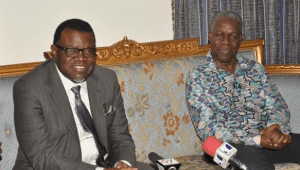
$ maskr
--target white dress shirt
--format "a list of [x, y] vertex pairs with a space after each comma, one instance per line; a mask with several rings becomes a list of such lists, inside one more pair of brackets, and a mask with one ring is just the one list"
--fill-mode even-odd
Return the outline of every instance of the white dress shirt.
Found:
[[[84, 131], [84, 130], [77, 115], [75, 108], [75, 95], [73, 91], [70, 91], [72, 87], [80, 85], [81, 86], [80, 91], [81, 98], [82, 100], [91, 115], [90, 103], [89, 102], [88, 91], [86, 81], [79, 83], [75, 83], [70, 80], [64, 76], [56, 66], [59, 75], [61, 79], [66, 92], [69, 100], [77, 129], [79, 137], [81, 149], [82, 157], [82, 161], [87, 163], [89, 164], [96, 165], [96, 160], [98, 157], [99, 153], [93, 136], [92, 133]], [[129, 162], [123, 160], [121, 161], [127, 164], [127, 165], [131, 166]], [[97, 167], [96, 170], [102, 170], [105, 168], [99, 167]], [[106, 159], [107, 155], [106, 153], [105, 157]], [[116, 166], [118, 162], [114, 165]]]

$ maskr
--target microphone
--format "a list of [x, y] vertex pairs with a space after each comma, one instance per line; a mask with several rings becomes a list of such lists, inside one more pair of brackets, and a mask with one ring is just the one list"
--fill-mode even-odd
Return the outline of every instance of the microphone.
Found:
[[181, 165], [181, 163], [180, 163], [174, 159], [173, 158], [169, 159], [165, 159], [160, 156], [157, 154], [153, 152], [152, 152], [148, 154], [148, 157], [155, 165], [156, 163], [159, 169], [160, 170], [179, 170], [179, 169]]
[[227, 168], [231, 163], [232, 167], [238, 168], [243, 170], [247, 170], [248, 169], [247, 166], [240, 161], [234, 157], [236, 155], [237, 151], [237, 149], [233, 147], [233, 146], [226, 142], [223, 143], [215, 137], [210, 136], [203, 142], [202, 147], [203, 151], [209, 155], [213, 157], [213, 161], [215, 162], [223, 168]]

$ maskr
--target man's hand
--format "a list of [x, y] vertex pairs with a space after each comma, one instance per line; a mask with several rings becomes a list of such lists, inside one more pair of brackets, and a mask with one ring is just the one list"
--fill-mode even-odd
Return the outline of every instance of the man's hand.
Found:
[[261, 147], [264, 148], [272, 149], [277, 150], [284, 148], [286, 146], [291, 143], [291, 138], [289, 134], [284, 134], [279, 130], [280, 126], [278, 124], [274, 124], [260, 131], [261, 137]]
[[125, 163], [120, 161], [121, 162], [118, 162], [116, 167], [115, 168], [103, 169], [106, 170], [139, 170], [136, 168], [131, 167]]

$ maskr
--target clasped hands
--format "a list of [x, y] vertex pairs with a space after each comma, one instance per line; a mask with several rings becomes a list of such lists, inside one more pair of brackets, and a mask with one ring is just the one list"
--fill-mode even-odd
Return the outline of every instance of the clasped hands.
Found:
[[278, 129], [280, 129], [280, 125], [278, 124], [274, 124], [264, 129], [260, 130], [261, 138], [261, 143], [260, 143], [262, 148], [266, 148], [276, 150], [282, 149], [283, 148], [292, 142], [291, 136], [288, 133], [284, 134]]
[[107, 169], [103, 169], [106, 170], [139, 170], [136, 168], [130, 167], [130, 166], [123, 162], [118, 162], [116, 167]]

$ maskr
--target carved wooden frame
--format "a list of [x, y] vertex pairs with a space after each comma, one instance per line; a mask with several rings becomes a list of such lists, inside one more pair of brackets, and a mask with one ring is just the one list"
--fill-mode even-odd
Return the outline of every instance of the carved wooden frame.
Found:
[[24, 74], [33, 69], [42, 63], [43, 62], [31, 62], [33, 63], [28, 63], [16, 64], [6, 65], [0, 66], [0, 77], [11, 77], [20, 75]]
[[300, 65], [296, 65], [295, 64], [291, 65], [265, 65], [266, 70], [268, 73], [269, 74], [275, 75], [290, 74], [300, 74]]
[[[210, 45], [198, 45], [199, 39], [197, 38], [178, 40], [161, 41], [153, 42], [139, 43], [133, 40], [129, 40], [126, 36], [124, 39], [108, 47], [97, 47], [97, 58], [96, 63], [100, 65], [116, 65], [123, 64], [131, 62], [137, 62], [151, 60], [160, 60], [166, 58], [172, 58], [188, 56], [195, 55], [203, 55], [207, 53], [210, 49]], [[35, 62], [33, 63], [29, 63], [8, 65], [0, 66], [0, 77], [17, 76], [25, 73], [31, 70], [43, 62]], [[263, 59], [263, 50], [264, 40], [261, 39], [257, 40], [253, 40], [243, 41], [239, 50], [254, 50], [256, 55], [255, 54], [255, 58], [258, 62], [262, 63]], [[273, 67], [267, 66], [267, 71], [271, 73], [275, 70], [276, 74], [282, 74], [286, 72], [290, 73], [293, 72], [300, 73], [300, 66], [291, 68], [287, 66]], [[44, 57], [48, 59], [52, 58], [51, 52], [44, 52]]]
[[[207, 54], [210, 49], [210, 45], [198, 45], [199, 39], [197, 38], [179, 40], [159, 41], [155, 42], [139, 43], [133, 40], [129, 40], [126, 36], [124, 39], [116, 43], [109, 47], [97, 47], [97, 59], [96, 63], [100, 65], [116, 65], [123, 64], [131, 62], [136, 62], [150, 60], [155, 60], [167, 58], [172, 58], [189, 56], [194, 55], [202, 55]], [[239, 50], [254, 50], [256, 55], [256, 60], [261, 63], [263, 59], [263, 49], [264, 41], [260, 39], [260, 40], [243, 41], [241, 46]], [[51, 52], [45, 52], [44, 55], [46, 59], [52, 58]]]

